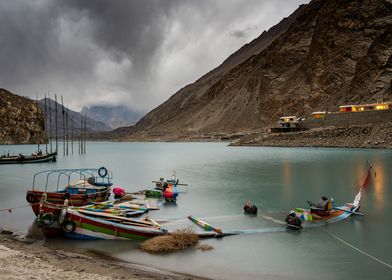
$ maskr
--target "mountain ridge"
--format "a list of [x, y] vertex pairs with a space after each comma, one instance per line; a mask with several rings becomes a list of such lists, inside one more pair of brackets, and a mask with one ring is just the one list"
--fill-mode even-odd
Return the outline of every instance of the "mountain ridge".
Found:
[[[135, 126], [129, 128], [129, 135], [155, 135], [218, 132], [246, 131], [273, 125], [279, 116], [289, 114], [308, 116], [312, 111], [325, 110], [336, 110], [338, 105], [345, 103], [356, 103], [373, 101], [379, 98], [391, 98], [392, 60], [392, 2], [380, 0], [350, 1], [326, 0], [313, 0], [309, 4], [300, 6], [293, 14], [233, 54], [219, 66], [189, 85], [181, 89], [164, 102], [141, 119]], [[246, 50], [253, 42], [260, 46], [260, 52]], [[236, 61], [237, 56], [244, 58]], [[271, 36], [270, 40], [266, 39], [267, 35]]]

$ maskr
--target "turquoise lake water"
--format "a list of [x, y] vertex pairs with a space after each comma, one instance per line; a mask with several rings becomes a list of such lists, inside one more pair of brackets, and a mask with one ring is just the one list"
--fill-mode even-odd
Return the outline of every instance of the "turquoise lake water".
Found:
[[[33, 223], [34, 215], [29, 207], [12, 210], [11, 214], [7, 209], [26, 205], [25, 193], [32, 183], [33, 174], [46, 169], [99, 167], [104, 166], [113, 172], [115, 185], [123, 187], [130, 192], [154, 187], [151, 181], [161, 177], [169, 178], [174, 170], [180, 181], [189, 184], [188, 188], [181, 187], [177, 204], [162, 205], [161, 210], [152, 212], [151, 216], [157, 219], [173, 219], [176, 226], [188, 226], [187, 215], [193, 215], [225, 230], [239, 230], [250, 233], [216, 239], [207, 239], [200, 242], [213, 246], [213, 250], [204, 252], [193, 249], [167, 255], [152, 255], [139, 250], [137, 241], [79, 241], [62, 239], [45, 241], [49, 246], [94, 252], [114, 257], [124, 261], [172, 271], [219, 279], [392, 279], [392, 244], [391, 240], [392, 222], [392, 189], [392, 150], [296, 148], [230, 147], [225, 143], [127, 143], [89, 142], [86, 155], [59, 156], [58, 162], [26, 165], [0, 165], [0, 226], [23, 234], [27, 232]], [[362, 195], [361, 210], [366, 216], [353, 216], [341, 222], [322, 227], [306, 228], [301, 231], [287, 231], [282, 223], [287, 212], [294, 207], [307, 207], [306, 200], [317, 201], [321, 195], [333, 196], [336, 206], [352, 201], [367, 173], [367, 160], [372, 164], [376, 173]], [[35, 150], [36, 146], [25, 145], [21, 146], [0, 146], [0, 152], [29, 153]], [[249, 199], [260, 209], [256, 217], [243, 215], [242, 206]]]

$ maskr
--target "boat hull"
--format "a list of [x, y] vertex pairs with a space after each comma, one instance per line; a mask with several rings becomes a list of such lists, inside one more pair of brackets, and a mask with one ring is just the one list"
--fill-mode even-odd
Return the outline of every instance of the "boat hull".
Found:
[[17, 157], [1, 158], [0, 159], [0, 164], [20, 164], [33, 163], [52, 162], [56, 162], [56, 159], [57, 153], [52, 153], [50, 154], [39, 156]]
[[149, 238], [166, 234], [167, 230], [152, 227], [132, 226], [109, 221], [104, 219], [88, 216], [73, 210], [68, 210], [65, 221], [68, 223], [73, 223], [73, 229], [70, 231], [66, 231], [65, 234], [68, 238], [78, 239], [93, 240], [101, 239], [144, 240]]
[[[57, 217], [60, 213], [61, 209], [57, 207], [50, 206], [50, 204], [59, 205], [64, 205], [65, 197], [66, 192], [46, 192], [46, 202], [40, 206], [40, 202], [45, 191], [33, 190], [28, 190], [26, 194], [26, 199], [30, 204], [34, 213], [37, 217], [40, 213], [53, 213]], [[88, 190], [88, 192], [83, 194], [70, 194], [68, 199], [69, 201], [69, 205], [76, 206], [83, 206], [89, 204], [93, 202], [100, 202], [108, 200], [110, 193], [110, 187], [97, 191], [93, 189]]]

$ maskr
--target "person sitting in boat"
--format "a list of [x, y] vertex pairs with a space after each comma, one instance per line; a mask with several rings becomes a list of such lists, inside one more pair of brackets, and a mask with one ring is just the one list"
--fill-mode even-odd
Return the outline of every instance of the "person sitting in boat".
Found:
[[317, 203], [316, 207], [323, 210], [327, 210], [325, 211], [329, 210], [328, 208], [329, 200], [326, 196], [322, 196], [318, 203]]
[[162, 190], [164, 190], [164, 183], [165, 185], [164, 178], [162, 177], [160, 177], [160, 181], [156, 183], [156, 188]]

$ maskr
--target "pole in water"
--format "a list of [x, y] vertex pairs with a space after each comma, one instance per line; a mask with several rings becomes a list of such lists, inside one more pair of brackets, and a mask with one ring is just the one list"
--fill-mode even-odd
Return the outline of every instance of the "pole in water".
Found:
[[55, 94], [55, 135], [56, 149], [56, 153], [58, 153], [58, 113], [57, 104], [58, 106], [57, 99], [57, 94]]
[[68, 119], [68, 108], [66, 108], [66, 155], [68, 155], [68, 151], [69, 135]]
[[[46, 135], [47, 138], [48, 138], [48, 129], [47, 114], [47, 103], [46, 92], [44, 95], [44, 114], [45, 118], [44, 119], [44, 123], [45, 125], [44, 124]], [[46, 150], [46, 154], [48, 154], [48, 140], [49, 139], [46, 139], [46, 147], [45, 145]]]
[[73, 139], [74, 135], [73, 126], [73, 118], [71, 114], [71, 149], [72, 155], [74, 151], [73, 148]]
[[65, 131], [65, 112], [63, 102], [63, 97], [61, 94], [61, 98], [62, 114], [62, 118], [63, 124], [62, 122], [63, 128], [63, 154], [65, 157], [65, 134], [66, 136]]
[[52, 127], [51, 110], [51, 103], [50, 105], [51, 101], [50, 96], [48, 93], [49, 98], [48, 103], [49, 109], [48, 107], [49, 111], [49, 133], [50, 149], [50, 153], [53, 153], [52, 144]]

